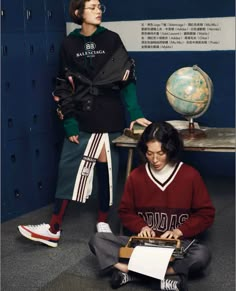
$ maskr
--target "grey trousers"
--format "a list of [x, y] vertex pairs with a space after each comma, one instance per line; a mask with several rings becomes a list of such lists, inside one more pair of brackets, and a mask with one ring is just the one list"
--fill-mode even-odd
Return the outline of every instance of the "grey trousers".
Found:
[[[129, 237], [125, 236], [117, 236], [112, 233], [95, 233], [89, 242], [89, 246], [92, 252], [96, 255], [101, 271], [103, 272], [107, 271], [117, 263], [119, 262], [119, 249], [127, 244]], [[183, 259], [176, 259], [172, 262], [170, 262], [170, 266], [174, 269], [177, 274], [182, 274], [186, 276], [203, 271], [207, 266], [210, 262], [211, 256], [209, 249], [204, 245], [197, 242], [194, 242], [189, 248], [186, 254]], [[191, 241], [183, 240], [181, 245], [185, 248]]]

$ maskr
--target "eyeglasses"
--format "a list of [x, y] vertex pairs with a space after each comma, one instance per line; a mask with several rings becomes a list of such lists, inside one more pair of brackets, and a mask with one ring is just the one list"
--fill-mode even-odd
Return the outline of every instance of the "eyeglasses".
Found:
[[96, 8], [102, 12], [103, 13], [105, 13], [106, 9], [106, 6], [102, 4], [98, 4], [100, 5], [90, 7], [86, 7], [83, 9], [87, 9], [91, 11], [91, 12], [95, 12], [96, 10]]

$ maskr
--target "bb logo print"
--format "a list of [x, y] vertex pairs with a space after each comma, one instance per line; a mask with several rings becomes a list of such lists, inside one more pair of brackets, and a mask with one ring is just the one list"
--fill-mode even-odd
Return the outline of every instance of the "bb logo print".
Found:
[[96, 46], [97, 45], [93, 42], [87, 42], [85, 45], [85, 50], [88, 51], [95, 50]]
[[105, 54], [105, 51], [103, 50], [95, 50], [96, 48], [96, 44], [93, 42], [87, 42], [84, 46], [84, 51], [82, 52], [77, 52], [76, 55], [77, 58], [84, 57], [95, 57], [96, 55], [100, 55]]

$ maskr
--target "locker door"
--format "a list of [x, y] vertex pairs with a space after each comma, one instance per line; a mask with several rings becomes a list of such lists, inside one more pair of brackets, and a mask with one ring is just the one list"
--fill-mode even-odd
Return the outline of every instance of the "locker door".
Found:
[[1, 25], [2, 33], [23, 32], [24, 30], [24, 20], [23, 5], [23, 1], [21, 0], [10, 0], [12, 1], [6, 0], [2, 0], [1, 3]]
[[65, 33], [63, 32], [47, 32], [46, 37], [46, 45], [47, 59], [47, 63], [50, 65], [58, 65], [59, 59], [59, 52], [62, 41], [64, 39], [65, 35]]
[[2, 68], [4, 72], [11, 69], [13, 70], [17, 67], [22, 69], [23, 72], [24, 70], [25, 58], [25, 46], [24, 39], [21, 34], [13, 33], [11, 34], [2, 34], [1, 37], [1, 56]]
[[5, 138], [10, 140], [27, 136], [29, 133], [28, 112], [27, 95], [28, 93], [25, 87], [26, 82], [25, 81], [26, 66], [25, 57], [25, 45], [24, 40], [20, 34], [3, 34], [2, 37], [2, 72], [1, 76], [2, 86], [2, 126], [4, 129]]
[[18, 77], [15, 73], [5, 75], [2, 81], [2, 126], [4, 137], [3, 135], [4, 140], [10, 140], [25, 137], [30, 134], [29, 133], [28, 110], [26, 100], [26, 95], [22, 93], [24, 88], [20, 86], [23, 86], [18, 82], [21, 82]]
[[1, 174], [2, 172], [1, 181], [1, 221], [3, 222], [7, 219], [6, 217], [6, 213], [4, 212], [4, 208], [5, 210], [7, 206], [6, 201], [7, 196], [6, 185], [5, 173], [6, 165], [6, 146], [5, 142], [3, 143], [5, 144], [1, 143]]
[[25, 57], [27, 61], [27, 65], [32, 67], [37, 68], [37, 66], [41, 66], [46, 65], [46, 37], [44, 32], [40, 33], [26, 33], [25, 36]]
[[4, 172], [6, 181], [6, 191], [3, 198], [2, 196], [3, 209], [4, 213], [3, 214], [5, 217], [10, 218], [20, 215], [35, 208], [34, 195], [32, 191], [31, 176], [30, 170], [29, 155], [29, 139], [19, 139], [19, 140], [8, 142], [6, 149], [6, 167]]
[[53, 142], [52, 138], [50, 134], [40, 134], [36, 135], [31, 135], [31, 146], [30, 144], [31, 151], [31, 166], [33, 191], [35, 195], [35, 199], [37, 200], [38, 205], [44, 205], [53, 199], [54, 199], [56, 183], [57, 170], [55, 162], [55, 158], [56, 152], [53, 148]]
[[27, 60], [26, 73], [26, 81], [27, 101], [29, 112], [29, 124], [30, 132], [33, 133], [45, 131], [48, 131], [50, 128], [49, 113], [48, 106], [45, 102], [46, 98], [45, 89], [45, 85], [43, 80], [47, 70], [46, 55], [46, 44], [45, 33], [25, 33], [25, 56]]
[[40, 32], [44, 31], [45, 27], [45, 17], [44, 0], [39, 0], [35, 1], [29, 0], [24, 0], [24, 18], [25, 32]]
[[55, 6], [55, 0], [45, 0], [46, 16], [46, 30], [49, 31], [64, 31], [65, 33], [66, 27], [64, 5], [64, 1], [62, 0], [58, 0]]
[[38, 66], [36, 71], [33, 67], [29, 69], [28, 73], [29, 73], [27, 80], [27, 89], [29, 93], [29, 102], [28, 100], [30, 111], [30, 130], [32, 134], [43, 132], [49, 132], [51, 129], [51, 110], [50, 106], [51, 92], [47, 87], [47, 83], [45, 79], [47, 75], [47, 69], [43, 66]]

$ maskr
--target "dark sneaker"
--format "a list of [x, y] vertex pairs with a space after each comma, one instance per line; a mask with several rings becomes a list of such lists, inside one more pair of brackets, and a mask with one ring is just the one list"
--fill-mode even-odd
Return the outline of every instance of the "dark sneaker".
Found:
[[115, 269], [112, 275], [111, 283], [111, 287], [114, 289], [116, 289], [128, 283], [129, 282], [135, 281], [136, 279], [128, 273], [123, 272], [116, 269]]
[[179, 291], [188, 291], [187, 285], [187, 281], [185, 276], [173, 275], [167, 275], [164, 280], [158, 280], [152, 281], [151, 285], [151, 289], [154, 290], [162, 290]]

